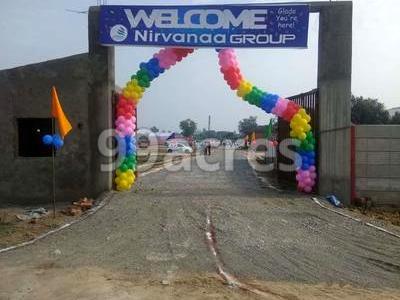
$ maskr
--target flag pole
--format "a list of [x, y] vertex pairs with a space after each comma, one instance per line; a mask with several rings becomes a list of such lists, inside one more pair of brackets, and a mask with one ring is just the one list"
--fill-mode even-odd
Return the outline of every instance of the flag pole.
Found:
[[[56, 188], [55, 169], [55, 148], [53, 144], [52, 146], [52, 195], [53, 213], [53, 219], [55, 219], [56, 215]], [[52, 115], [52, 134], [54, 137], [55, 131], [55, 119]]]

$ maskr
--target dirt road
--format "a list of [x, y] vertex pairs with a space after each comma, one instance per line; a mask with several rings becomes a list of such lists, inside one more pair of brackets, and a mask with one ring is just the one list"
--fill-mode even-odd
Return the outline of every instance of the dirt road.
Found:
[[[109, 204], [92, 217], [33, 245], [0, 255], [0, 299], [265, 299], [324, 299], [328, 297], [340, 299], [400, 299], [400, 240], [322, 209], [308, 198], [295, 193], [279, 192], [262, 184], [242, 155], [237, 155], [233, 171], [204, 172], [193, 163], [191, 171], [155, 172], [141, 178], [133, 192], [113, 195]], [[224, 285], [217, 274], [216, 260], [207, 241], [207, 217], [211, 222], [215, 249], [223, 270], [238, 280], [262, 291], [259, 295], [237, 288]], [[223, 156], [217, 152], [209, 159], [223, 164]]]

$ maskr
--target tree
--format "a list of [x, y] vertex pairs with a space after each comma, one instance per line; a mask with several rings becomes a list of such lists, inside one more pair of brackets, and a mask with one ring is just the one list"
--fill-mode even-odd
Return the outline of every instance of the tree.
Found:
[[238, 127], [240, 134], [245, 135], [247, 135], [251, 133], [256, 130], [257, 126], [258, 126], [256, 121], [257, 117], [253, 116], [248, 117], [250, 118], [246, 118], [240, 121], [239, 120], [239, 125]]
[[154, 126], [150, 128], [150, 132], [151, 130], [154, 134], [155, 133], [159, 132], [159, 129], [155, 126]]
[[385, 108], [383, 104], [376, 99], [367, 98], [359, 97], [352, 96], [351, 101], [351, 119], [354, 124], [388, 124], [390, 117], [388, 112]]
[[400, 124], [400, 112], [396, 112], [391, 118], [390, 120], [390, 124]]
[[194, 121], [190, 119], [187, 119], [180, 122], [180, 128], [182, 131], [182, 135], [186, 137], [192, 136], [196, 130], [197, 129], [197, 125]]

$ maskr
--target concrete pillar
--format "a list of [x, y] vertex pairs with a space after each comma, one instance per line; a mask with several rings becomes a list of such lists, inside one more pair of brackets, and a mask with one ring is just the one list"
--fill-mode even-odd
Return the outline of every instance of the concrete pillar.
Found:
[[351, 128], [351, 79], [352, 57], [352, 1], [351, 2], [311, 3], [312, 11], [318, 11], [320, 15], [319, 36], [318, 78], [319, 100], [319, 188], [320, 195], [334, 194], [346, 204], [350, 204], [351, 186]]
[[107, 150], [101, 154], [98, 147], [98, 138], [103, 131], [112, 128], [112, 94], [115, 87], [115, 82], [114, 47], [104, 47], [99, 44], [99, 19], [100, 7], [90, 7], [88, 23], [89, 27], [89, 62], [92, 75], [89, 84], [89, 118], [90, 136], [91, 158], [91, 187], [92, 193], [95, 197], [102, 192], [112, 189], [112, 172], [108, 171], [102, 171], [100, 166], [112, 163], [111, 151]]

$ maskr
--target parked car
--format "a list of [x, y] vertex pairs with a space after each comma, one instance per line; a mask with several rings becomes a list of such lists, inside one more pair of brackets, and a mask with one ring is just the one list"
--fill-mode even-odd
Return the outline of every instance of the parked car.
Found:
[[188, 154], [193, 153], [193, 149], [190, 146], [179, 143], [173, 144], [172, 143], [168, 145], [168, 147], [167, 152], [170, 153], [176, 152], [177, 153], [186, 153]]

